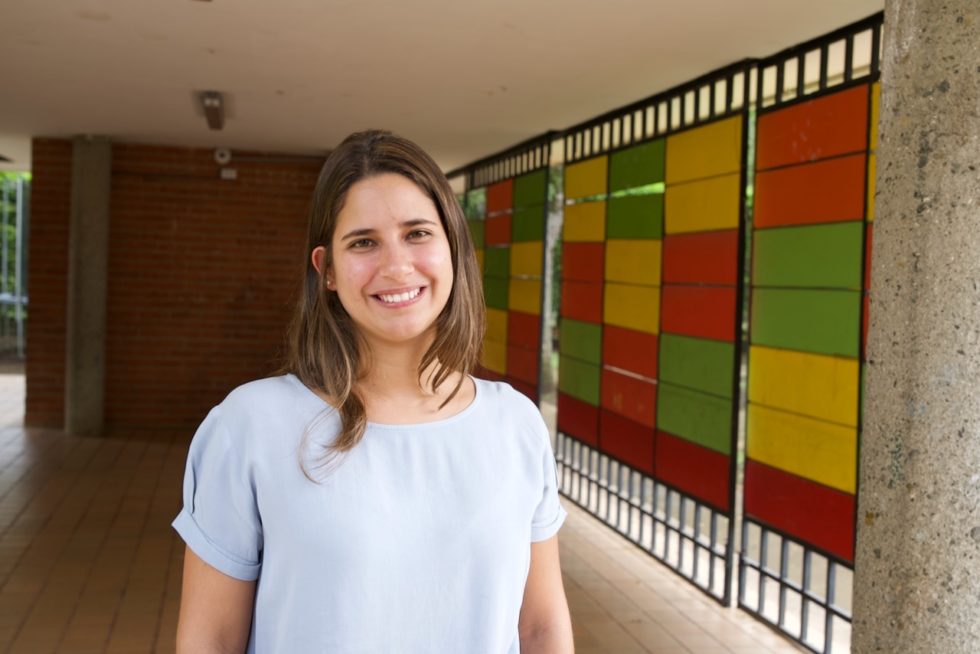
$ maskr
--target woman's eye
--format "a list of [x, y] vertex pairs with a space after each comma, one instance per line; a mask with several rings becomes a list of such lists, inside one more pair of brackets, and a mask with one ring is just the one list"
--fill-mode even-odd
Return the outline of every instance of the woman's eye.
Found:
[[374, 243], [369, 239], [360, 239], [350, 243], [349, 246], [352, 249], [362, 249], [368, 247]]
[[414, 239], [416, 240], [430, 235], [430, 231], [420, 229], [418, 230], [414, 230], [408, 234], [410, 239]]

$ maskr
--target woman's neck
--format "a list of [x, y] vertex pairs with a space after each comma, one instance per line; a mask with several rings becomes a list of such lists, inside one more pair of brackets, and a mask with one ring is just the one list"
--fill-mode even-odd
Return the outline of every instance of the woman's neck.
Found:
[[434, 340], [434, 336], [409, 347], [404, 344], [392, 345], [381, 343], [370, 343], [370, 350], [364, 358], [368, 370], [356, 384], [362, 393], [368, 393], [385, 399], [404, 398], [418, 398], [432, 396], [435, 392], [431, 385], [431, 376], [438, 366], [434, 361], [420, 376], [419, 367], [424, 356]]
[[474, 397], [475, 389], [471, 383], [463, 383], [458, 394], [447, 405], [442, 405], [460, 382], [460, 372], [452, 372], [437, 389], [432, 387], [432, 379], [438, 368], [438, 361], [434, 361], [419, 375], [419, 364], [432, 341], [417, 348], [408, 348], [403, 345], [396, 347], [372, 344], [370, 355], [365, 359], [369, 370], [357, 383], [356, 388], [364, 404], [370, 421], [384, 423], [421, 422], [455, 414], [470, 403]]

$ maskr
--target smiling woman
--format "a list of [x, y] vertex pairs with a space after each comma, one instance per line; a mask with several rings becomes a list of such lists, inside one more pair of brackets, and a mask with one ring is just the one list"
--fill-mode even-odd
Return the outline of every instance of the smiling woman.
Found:
[[484, 306], [476, 259], [463, 214], [442, 172], [418, 146], [384, 131], [353, 134], [330, 155], [318, 181], [311, 215], [304, 286], [287, 337], [287, 352], [280, 375], [242, 385], [211, 411], [195, 435], [188, 456], [183, 509], [173, 524], [187, 543], [177, 651], [454, 652], [572, 652], [571, 630], [560, 570], [556, 535], [566, 515], [558, 500], [556, 473], [550, 438], [536, 406], [508, 385], [471, 377], [484, 335]]

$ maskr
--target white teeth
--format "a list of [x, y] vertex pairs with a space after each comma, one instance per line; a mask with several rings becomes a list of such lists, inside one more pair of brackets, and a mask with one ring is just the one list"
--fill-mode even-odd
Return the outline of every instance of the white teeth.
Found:
[[413, 299], [419, 294], [421, 290], [419, 287], [411, 291], [398, 294], [380, 294], [379, 297], [386, 303], [393, 303], [404, 302]]

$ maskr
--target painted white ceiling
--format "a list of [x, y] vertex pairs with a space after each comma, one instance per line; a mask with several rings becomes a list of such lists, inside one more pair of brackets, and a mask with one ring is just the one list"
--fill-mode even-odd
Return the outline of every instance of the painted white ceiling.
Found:
[[[322, 153], [357, 128], [385, 127], [419, 142], [448, 170], [545, 131], [563, 128], [746, 57], [764, 56], [880, 11], [884, 0], [560, 0], [387, 0], [2, 0], [0, 8], [0, 154], [15, 160], [0, 169], [28, 169], [31, 136], [106, 135], [119, 141], [247, 149], [294, 153]], [[228, 105], [225, 129], [209, 131], [193, 92], [210, 88], [225, 93]]]

